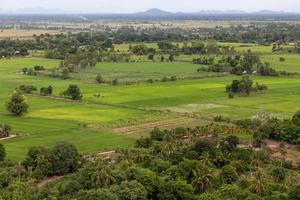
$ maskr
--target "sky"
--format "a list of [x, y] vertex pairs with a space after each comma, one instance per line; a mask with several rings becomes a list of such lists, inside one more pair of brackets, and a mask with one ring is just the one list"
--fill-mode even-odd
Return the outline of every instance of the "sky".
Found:
[[70, 11], [100, 13], [128, 13], [142, 11], [152, 8], [157, 8], [174, 12], [180, 11], [187, 12], [195, 12], [203, 10], [239, 10], [248, 11], [271, 10], [277, 11], [300, 12], [300, 0], [0, 0], [0, 9], [7, 10], [16, 10], [25, 8], [40, 7], [48, 9], [56, 9]]

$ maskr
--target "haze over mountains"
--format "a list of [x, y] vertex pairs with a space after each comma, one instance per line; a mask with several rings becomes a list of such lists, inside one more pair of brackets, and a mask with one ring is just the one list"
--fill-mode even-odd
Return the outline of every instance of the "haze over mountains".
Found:
[[[171, 12], [163, 10], [157, 8], [153, 8], [143, 12], [129, 13], [92, 13], [95, 14], [117, 14], [128, 15], [149, 16], [163, 16], [194, 15], [209, 15], [220, 14], [224, 15], [229, 14], [297, 14], [299, 13], [294, 13], [282, 11], [263, 10], [255, 12], [248, 12], [240, 10], [201, 10], [198, 12]], [[58, 9], [50, 9], [42, 7], [32, 7], [30, 8], [26, 8], [15, 10], [5, 10], [0, 8], [0, 14], [84, 14], [82, 13], [88, 14], [88, 13], [81, 11], [74, 11]]]

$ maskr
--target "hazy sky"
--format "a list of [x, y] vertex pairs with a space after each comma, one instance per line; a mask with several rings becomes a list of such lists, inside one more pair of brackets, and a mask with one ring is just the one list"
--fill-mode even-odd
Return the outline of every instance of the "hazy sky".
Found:
[[125, 13], [141, 11], [151, 8], [158, 8], [170, 11], [180, 11], [191, 12], [203, 10], [234, 10], [255, 11], [267, 9], [268, 10], [300, 12], [300, 0], [0, 0], [0, 9], [13, 10], [31, 7], [42, 7], [50, 9], [58, 9], [74, 11], [87, 12], [112, 13], [120, 12]]

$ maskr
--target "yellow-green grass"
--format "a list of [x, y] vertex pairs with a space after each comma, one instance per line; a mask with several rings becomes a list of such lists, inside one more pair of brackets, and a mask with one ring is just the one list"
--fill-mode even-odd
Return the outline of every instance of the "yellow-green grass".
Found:
[[[262, 45], [254, 43], [248, 43], [228, 42], [217, 42], [219, 46], [230, 46], [234, 47], [236, 51], [242, 53], [247, 51], [250, 50], [253, 52], [255, 52], [265, 54], [271, 54], [272, 52], [272, 45]], [[115, 45], [115, 50], [121, 52], [128, 52], [129, 50], [129, 45], [145, 44], [147, 47], [151, 48], [158, 49], [157, 43], [151, 42], [147, 43], [135, 43], [127, 44], [129, 43], [119, 44]], [[174, 45], [179, 45], [179, 47], [182, 47], [184, 43], [185, 42], [173, 42]], [[207, 41], [195, 40], [195, 41], [190, 42], [186, 43], [191, 46], [192, 42], [198, 42], [207, 43]], [[288, 45], [283, 45], [284, 48], [289, 47]]]
[[[79, 150], [82, 154], [86, 153], [90, 153], [109, 150], [113, 150], [119, 148], [123, 148], [132, 145], [134, 142], [134, 138], [123, 135], [119, 135], [115, 133], [111, 133], [105, 130], [82, 129], [73, 122], [71, 122], [64, 120], [53, 120], [38, 118], [27, 118], [19, 120], [15, 119], [11, 121], [15, 130], [16, 129], [24, 132], [23, 128], [28, 130], [25, 130], [31, 133], [27, 135], [22, 135], [15, 139], [5, 141], [1, 141], [3, 142], [6, 149], [8, 159], [17, 160], [21, 160], [25, 157], [29, 147], [34, 146], [40, 146], [51, 147], [55, 142], [60, 141], [66, 141], [74, 144]], [[1, 121], [4, 120], [8, 123], [11, 122], [5, 118], [3, 119], [1, 116]]]
[[[283, 70], [289, 72], [300, 72], [300, 54], [269, 54], [271, 55], [266, 55], [262, 56], [262, 60], [270, 63], [272, 68], [274, 68], [278, 70]], [[282, 57], [286, 60], [284, 62], [280, 61], [280, 57]]]
[[[75, 144], [81, 152], [92, 152], [121, 147], [125, 147], [133, 143], [133, 138], [121, 135], [110, 133], [106, 127], [116, 127], [159, 120], [168, 117], [168, 114], [158, 112], [146, 111], [115, 106], [102, 105], [98, 103], [76, 102], [72, 102], [59, 99], [53, 99], [31, 95], [26, 95], [29, 106], [29, 113], [21, 117], [12, 116], [5, 108], [5, 103], [14, 89], [22, 84], [37, 86], [39, 88], [44, 86], [53, 85], [56, 96], [67, 88], [70, 83], [81, 85], [77, 80], [63, 80], [40, 76], [31, 76], [21, 75], [16, 72], [24, 67], [32, 67], [35, 65], [43, 65], [48, 68], [56, 67], [60, 62], [57, 60], [50, 60], [39, 58], [17, 58], [19, 59], [0, 60], [0, 100], [3, 104], [0, 107], [0, 122], [10, 124], [13, 128], [14, 133], [18, 133], [22, 137], [12, 140], [2, 141], [5, 145], [8, 154], [8, 158], [16, 160], [23, 158], [29, 147], [37, 145], [46, 146], [52, 146], [56, 141], [66, 140]], [[88, 84], [82, 83], [82, 89], [83, 93], [92, 89], [93, 93], [101, 91], [96, 84]], [[82, 130], [83, 124], [87, 124], [88, 128]]]
[[[296, 110], [300, 109], [300, 79], [294, 78], [252, 77], [254, 81], [266, 84], [270, 89], [266, 92], [252, 94], [248, 97], [237, 97], [229, 100], [224, 87], [234, 79], [240, 79], [240, 77], [233, 76], [161, 83], [132, 85], [128, 86], [123, 85], [119, 86], [102, 85], [82, 80], [63, 80], [42, 76], [28, 76], [15, 73], [24, 67], [32, 67], [36, 65], [43, 65], [48, 68], [58, 67], [60, 61], [40, 58], [17, 58], [19, 59], [0, 60], [0, 101], [4, 103], [0, 110], [0, 121], [12, 125], [14, 131], [21, 134], [20, 138], [4, 142], [9, 158], [17, 160], [23, 158], [30, 146], [40, 145], [45, 146], [51, 146], [57, 141], [66, 140], [75, 144], [81, 152], [92, 152], [129, 146], [133, 141], [132, 137], [110, 133], [107, 128], [125, 126], [172, 118], [175, 114], [160, 112], [148, 111], [149, 109], [170, 110], [176, 112], [191, 112], [208, 115], [223, 115], [234, 119], [250, 117], [261, 111], [265, 111], [279, 117], [290, 117]], [[12, 116], [6, 111], [4, 105], [12, 91], [21, 84], [33, 85], [39, 88], [45, 86], [52, 85], [54, 89], [54, 96], [58, 95], [67, 88], [69, 84], [78, 84], [84, 96], [83, 102], [71, 102], [59, 99], [52, 99], [28, 94], [29, 113], [20, 118]], [[107, 71], [107, 75], [118, 72], [123, 69], [127, 72], [125, 78], [131, 78], [130, 75], [139, 70], [141, 76], [147, 77], [156, 71], [160, 75], [177, 73], [181, 75], [196, 69], [197, 65], [183, 65], [186, 63], [128, 63], [110, 64], [102, 63], [95, 67]], [[95, 94], [101, 94], [101, 98], [95, 98]], [[87, 128], [82, 128], [83, 124], [87, 124]], [[117, 72], [109, 71], [113, 69]]]
[[76, 79], [82, 80], [86, 80], [89, 82], [95, 82], [95, 78], [97, 74], [101, 74], [103, 78], [107, 81], [111, 81], [118, 78], [119, 82], [134, 81], [145, 81], [149, 79], [160, 80], [164, 77], [176, 76], [177, 78], [198, 77], [202, 76], [213, 75], [214, 73], [197, 72], [197, 69], [201, 66], [190, 63], [184, 62], [136, 62], [134, 63], [100, 63], [94, 68], [85, 70], [81, 70], [80, 73], [72, 73], [71, 76]]
[[[229, 76], [231, 77], [209, 78], [197, 80], [191, 80], [163, 83], [147, 84], [131, 86], [113, 87], [103, 87], [102, 92], [104, 97], [98, 100], [99, 101], [117, 104], [159, 109], [167, 109], [180, 112], [192, 112], [215, 115], [222, 115], [233, 118], [242, 118], [251, 117], [261, 111], [265, 111], [280, 117], [289, 117], [300, 108], [299, 102], [300, 100], [300, 79], [292, 78], [255, 77], [251, 77], [255, 81], [266, 84], [269, 88], [268, 92], [254, 93], [248, 97], [236, 97], [230, 100], [225, 92], [225, 86], [230, 83], [234, 79], [238, 79], [241, 77]], [[85, 98], [93, 98], [92, 95], [87, 94]]]

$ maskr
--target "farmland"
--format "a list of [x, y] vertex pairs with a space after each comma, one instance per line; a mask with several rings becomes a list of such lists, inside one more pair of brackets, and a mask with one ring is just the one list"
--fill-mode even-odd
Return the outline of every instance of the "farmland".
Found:
[[[0, 10], [0, 200], [74, 199], [79, 200], [142, 200], [229, 199], [290, 200], [299, 199], [300, 185], [300, 14], [268, 11], [242, 13], [234, 10], [218, 12], [206, 11], [187, 13], [151, 9], [145, 12], [112, 14], [47, 14], [47, 10], [36, 6], [35, 10], [46, 14], [3, 14], [4, 10]], [[64, 9], [64, 1], [59, 5]], [[97, 6], [106, 7], [98, 2]]]
[[[269, 91], [255, 94], [248, 97], [237, 97], [229, 100], [225, 91], [226, 84], [239, 77], [231, 76], [206, 78], [204, 77], [192, 80], [180, 80], [173, 82], [142, 83], [138, 84], [116, 86], [97, 84], [94, 80], [95, 73], [101, 73], [107, 80], [117, 78], [124, 81], [133, 80], [159, 79], [165, 76], [192, 77], [200, 75], [196, 70], [199, 66], [194, 64], [177, 62], [172, 63], [148, 62], [126, 63], [100, 63], [93, 69], [74, 74], [74, 79], [66, 80], [55, 79], [43, 76], [27, 76], [16, 73], [24, 67], [30, 67], [38, 64], [50, 68], [56, 68], [61, 61], [34, 57], [28, 58], [2, 59], [0, 63], [1, 83], [0, 89], [1, 93], [1, 102], [6, 102], [11, 92], [21, 84], [34, 85], [39, 88], [48, 85], [52, 85], [54, 89], [54, 95], [57, 96], [66, 89], [69, 84], [78, 84], [84, 97], [82, 102], [71, 102], [58, 98], [41, 97], [37, 95], [27, 95], [30, 112], [20, 119], [9, 115], [3, 105], [0, 109], [1, 113], [0, 120], [10, 124], [15, 132], [20, 134], [19, 138], [5, 142], [9, 158], [18, 159], [24, 157], [27, 148], [34, 145], [40, 145], [51, 146], [55, 141], [64, 140], [73, 142], [81, 152], [95, 152], [130, 145], [137, 135], [124, 135], [113, 132], [111, 128], [123, 127], [176, 118], [180, 115], [188, 113], [193, 113], [200, 116], [211, 117], [219, 115], [235, 119], [252, 117], [260, 112], [267, 112], [274, 116], [282, 118], [290, 117], [299, 107], [297, 103], [300, 99], [300, 80], [296, 78], [287, 78], [281, 77], [277, 78], [256, 76], [250, 77], [255, 81], [268, 85]], [[281, 55], [287, 58], [283, 66], [292, 71], [299, 70], [297, 66], [297, 56], [289, 55]], [[274, 64], [279, 64], [279, 55], [272, 55]], [[101, 98], [95, 98], [95, 94], [101, 94]], [[269, 54], [263, 59], [268, 59]]]
[[[300, 93], [299, 65], [300, 61], [299, 53], [295, 52], [297, 47], [286, 42], [273, 51], [277, 43], [267, 42], [259, 34], [257, 39], [263, 42], [254, 42], [250, 39], [245, 39], [244, 32], [239, 33], [243, 42], [233, 41], [231, 38], [217, 41], [210, 38], [219, 37], [217, 29], [205, 26], [210, 30], [199, 28], [193, 36], [181, 34], [191, 31], [189, 27], [199, 23], [195, 21], [188, 25], [186, 21], [183, 29], [170, 30], [165, 21], [158, 25], [170, 32], [166, 35], [150, 25], [147, 29], [134, 26], [127, 28], [111, 22], [108, 26], [113, 30], [120, 30], [116, 33], [111, 32], [90, 34], [77, 32], [81, 28], [88, 28], [87, 24], [74, 26], [74, 33], [54, 35], [55, 31], [50, 34], [38, 36], [27, 38], [33, 31], [20, 36], [22, 40], [8, 40], [3, 43], [2, 59], [0, 59], [0, 101], [4, 103], [0, 107], [0, 122], [11, 125], [13, 133], [19, 135], [16, 139], [0, 141], [5, 145], [8, 159], [22, 160], [26, 154], [29, 147], [38, 145], [49, 147], [59, 141], [65, 140], [75, 144], [81, 153], [85, 154], [131, 146], [136, 138], [144, 136], [156, 126], [170, 129], [179, 126], [195, 127], [213, 122], [216, 116], [232, 120], [250, 119], [262, 113], [281, 119], [289, 118], [299, 109]], [[37, 91], [25, 95], [30, 109], [23, 117], [16, 117], [7, 111], [5, 105], [13, 91], [22, 85], [33, 86], [38, 89], [51, 86], [54, 92], [48, 96], [43, 96]], [[247, 74], [254, 84], [259, 83], [267, 86], [268, 90], [255, 92], [248, 95], [236, 95], [231, 99], [225, 89], [234, 80], [239, 80], [243, 72]], [[83, 98], [76, 102], [62, 95], [70, 85], [78, 85]], [[242, 70], [238, 73], [233, 73], [235, 68], [243, 67], [243, 61], [247, 52], [250, 59], [257, 56], [256, 62], [251, 63], [251, 71]], [[256, 72], [267, 62], [274, 74], [260, 74]], [[42, 66], [44, 70], [30, 74], [23, 71], [37, 66]], [[228, 26], [237, 22], [223, 22], [225, 30], [235, 31], [234, 27]], [[10, 34], [11, 38], [23, 32], [4, 30], [1, 34]], [[197, 59], [213, 59], [212, 63], [197, 63]], [[242, 21], [244, 28], [251, 25], [246, 21]], [[18, 49], [21, 45], [28, 46], [28, 49]], [[203, 39], [202, 35], [209, 35], [210, 39]], [[16, 52], [22, 53], [18, 50], [23, 50], [22, 55], [16, 56]], [[67, 70], [66, 78], [60, 75]], [[96, 76], [101, 76], [101, 82], [96, 80]], [[230, 71], [227, 67], [234, 61]], [[128, 29], [132, 35], [128, 37]], [[199, 33], [199, 39], [194, 38]], [[110, 39], [115, 37], [116, 42]], [[250, 137], [241, 135], [241, 138]], [[169, 37], [174, 39], [166, 41]], [[140, 34], [148, 31], [148, 34]], [[268, 23], [264, 26], [269, 27]]]

